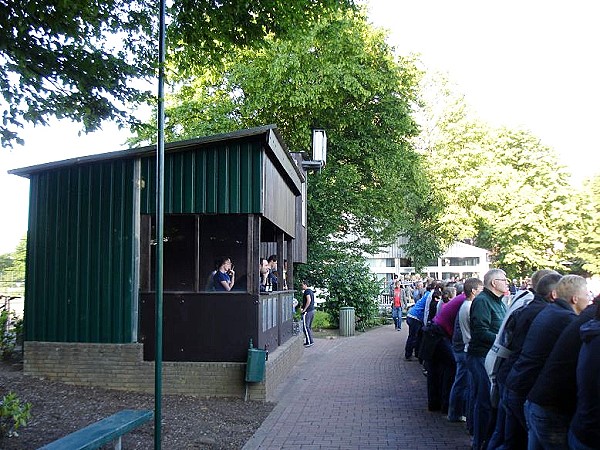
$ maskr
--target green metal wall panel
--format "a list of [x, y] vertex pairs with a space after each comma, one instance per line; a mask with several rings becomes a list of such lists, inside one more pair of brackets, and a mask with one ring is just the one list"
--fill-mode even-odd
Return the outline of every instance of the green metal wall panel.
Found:
[[[260, 140], [255, 139], [250, 141], [226, 141], [217, 143], [210, 147], [203, 147], [182, 152], [170, 152], [165, 155], [165, 213], [203, 213], [210, 214], [245, 213], [261, 213], [262, 166], [263, 150]], [[141, 214], [150, 214], [155, 212], [155, 157], [143, 157], [141, 165], [141, 171], [144, 184], [141, 195]]]
[[25, 335], [26, 340], [69, 342], [94, 342], [117, 343], [132, 342], [134, 287], [134, 214], [134, 161], [130, 159], [112, 161], [71, 167], [32, 174], [30, 178], [30, 214], [28, 240], [28, 260], [26, 284]]

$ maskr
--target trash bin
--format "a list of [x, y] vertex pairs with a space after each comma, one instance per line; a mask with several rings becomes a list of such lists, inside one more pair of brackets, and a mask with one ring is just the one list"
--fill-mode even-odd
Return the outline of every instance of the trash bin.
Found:
[[339, 332], [340, 336], [355, 336], [355, 307], [341, 307], [339, 315]]
[[250, 340], [250, 344], [248, 350], [247, 362], [246, 371], [245, 382], [260, 382], [264, 380], [267, 352], [266, 350], [262, 350], [252, 347], [252, 340]]

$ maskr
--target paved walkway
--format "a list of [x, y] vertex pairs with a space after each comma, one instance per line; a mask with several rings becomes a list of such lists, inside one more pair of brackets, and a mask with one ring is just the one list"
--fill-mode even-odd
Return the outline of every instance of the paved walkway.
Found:
[[468, 449], [470, 442], [463, 423], [449, 423], [444, 415], [426, 411], [426, 381], [419, 362], [404, 361], [403, 352], [408, 328], [405, 323], [401, 332], [395, 331], [392, 324], [352, 337], [329, 339], [316, 339], [314, 347], [304, 349], [304, 355], [293, 370], [288, 381], [282, 384], [275, 395], [276, 407], [245, 446], [243, 450], [266, 449], [380, 449], [435, 450]]

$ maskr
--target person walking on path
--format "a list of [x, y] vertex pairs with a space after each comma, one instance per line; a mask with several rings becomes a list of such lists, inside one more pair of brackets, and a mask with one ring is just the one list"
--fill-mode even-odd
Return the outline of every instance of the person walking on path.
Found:
[[395, 328], [398, 332], [402, 327], [402, 291], [399, 280], [395, 282], [395, 287], [393, 290], [392, 316], [395, 326]]
[[301, 312], [303, 321], [303, 332], [305, 337], [304, 346], [307, 347], [311, 347], [314, 343], [311, 329], [314, 316], [314, 293], [308, 286], [307, 281], [302, 281], [301, 285], [303, 290], [303, 294], [302, 299], [303, 300], [300, 312]]

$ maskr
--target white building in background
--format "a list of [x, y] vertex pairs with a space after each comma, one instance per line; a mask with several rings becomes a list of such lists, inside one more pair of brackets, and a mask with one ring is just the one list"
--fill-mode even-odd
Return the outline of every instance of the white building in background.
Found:
[[[490, 269], [489, 254], [488, 250], [460, 242], [455, 242], [435, 261], [431, 262], [430, 266], [425, 267], [419, 272], [422, 276], [434, 278], [438, 280], [445, 280], [456, 277], [461, 278], [477, 277], [483, 280], [483, 275]], [[396, 243], [374, 255], [366, 255], [370, 271], [383, 281], [390, 281], [394, 274], [407, 276], [416, 273], [402, 247], [404, 238], [400, 237]]]

